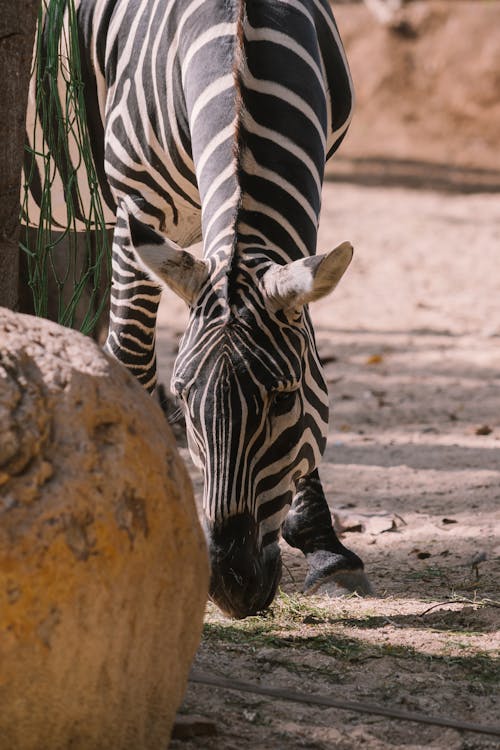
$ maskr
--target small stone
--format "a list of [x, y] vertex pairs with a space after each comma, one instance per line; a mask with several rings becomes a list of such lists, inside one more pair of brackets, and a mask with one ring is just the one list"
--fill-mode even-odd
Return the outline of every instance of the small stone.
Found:
[[492, 433], [493, 431], [491, 427], [485, 424], [479, 427], [475, 430], [475, 434], [481, 436], [486, 436]]
[[205, 737], [217, 735], [217, 725], [213, 720], [197, 715], [178, 715], [175, 720], [171, 737], [178, 740], [188, 740], [194, 737], [206, 736]]
[[248, 722], [253, 723], [256, 721], [257, 717], [257, 712], [246, 709], [244, 709], [243, 712], [243, 716]]

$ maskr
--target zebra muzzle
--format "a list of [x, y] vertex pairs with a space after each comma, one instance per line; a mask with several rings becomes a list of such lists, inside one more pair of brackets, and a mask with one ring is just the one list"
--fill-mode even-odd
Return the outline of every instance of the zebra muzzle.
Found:
[[271, 604], [280, 581], [282, 568], [280, 551], [277, 541], [263, 546], [259, 545], [257, 523], [250, 514], [240, 514], [227, 519], [222, 525], [207, 528], [207, 537], [210, 553], [212, 570], [210, 588], [210, 598], [228, 615], [239, 619], [256, 614], [264, 610]]

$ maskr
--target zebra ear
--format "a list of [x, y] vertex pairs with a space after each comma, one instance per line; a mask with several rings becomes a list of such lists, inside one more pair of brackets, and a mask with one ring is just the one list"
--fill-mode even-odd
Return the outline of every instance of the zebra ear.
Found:
[[289, 263], [283, 266], [274, 263], [263, 277], [262, 281], [267, 296], [279, 307], [283, 309], [296, 309], [319, 299], [330, 293], [337, 285], [350, 263], [353, 255], [353, 248], [349, 242], [344, 242], [329, 253], [310, 257]]
[[191, 253], [182, 249], [174, 242], [159, 234], [150, 227], [129, 214], [130, 237], [136, 253], [146, 267], [150, 271], [190, 305], [194, 302], [203, 284], [208, 277], [207, 265], [204, 261], [197, 258]]

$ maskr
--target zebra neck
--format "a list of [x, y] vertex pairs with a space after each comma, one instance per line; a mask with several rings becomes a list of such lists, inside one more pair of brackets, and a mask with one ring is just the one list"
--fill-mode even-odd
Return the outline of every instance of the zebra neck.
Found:
[[[239, 0], [234, 51], [234, 104], [235, 118], [232, 130], [232, 158], [226, 169], [232, 187], [224, 205], [219, 204], [218, 214], [230, 205], [231, 218], [220, 235], [222, 251], [226, 256], [231, 277], [241, 264], [260, 259], [283, 264], [313, 255], [316, 251], [317, 234], [325, 160], [327, 116], [324, 79], [320, 66], [312, 59], [317, 53], [313, 45], [310, 50], [309, 19], [306, 11], [300, 11], [297, 24], [297, 7], [286, 4], [251, 4]], [[204, 247], [209, 256], [214, 248], [214, 244]], [[307, 89], [302, 83], [308, 79]]]
[[[193, 129], [193, 147], [200, 188], [205, 257], [218, 256], [228, 268], [230, 276], [246, 258], [262, 257], [281, 264], [315, 254], [328, 129], [332, 108], [325, 96], [326, 84], [324, 67], [318, 51], [316, 35], [310, 33], [319, 22], [317, 15], [300, 3], [250, 3], [238, 0], [233, 6], [231, 51], [218, 63], [219, 77], [202, 95], [201, 102], [210, 96], [210, 104], [203, 107], [207, 118], [198, 119], [199, 130]], [[218, 123], [218, 131], [207, 132], [208, 123]], [[199, 133], [203, 149], [196, 142]]]

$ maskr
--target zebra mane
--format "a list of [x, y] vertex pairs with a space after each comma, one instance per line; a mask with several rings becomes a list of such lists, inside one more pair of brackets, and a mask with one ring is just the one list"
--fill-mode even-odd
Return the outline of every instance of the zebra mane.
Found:
[[242, 164], [242, 158], [245, 147], [242, 123], [244, 107], [242, 88], [242, 80], [243, 68], [246, 63], [244, 32], [244, 21], [246, 9], [246, 0], [237, 0], [238, 7], [236, 41], [234, 57], [233, 71], [235, 90], [235, 119], [236, 125], [233, 145], [237, 179], [240, 190], [234, 218], [233, 231], [233, 242], [227, 270], [227, 293], [228, 301], [231, 305], [231, 297], [236, 287], [236, 279], [238, 271], [239, 258], [238, 247], [239, 227], [240, 215], [243, 197], [243, 192], [241, 186], [243, 169]]

